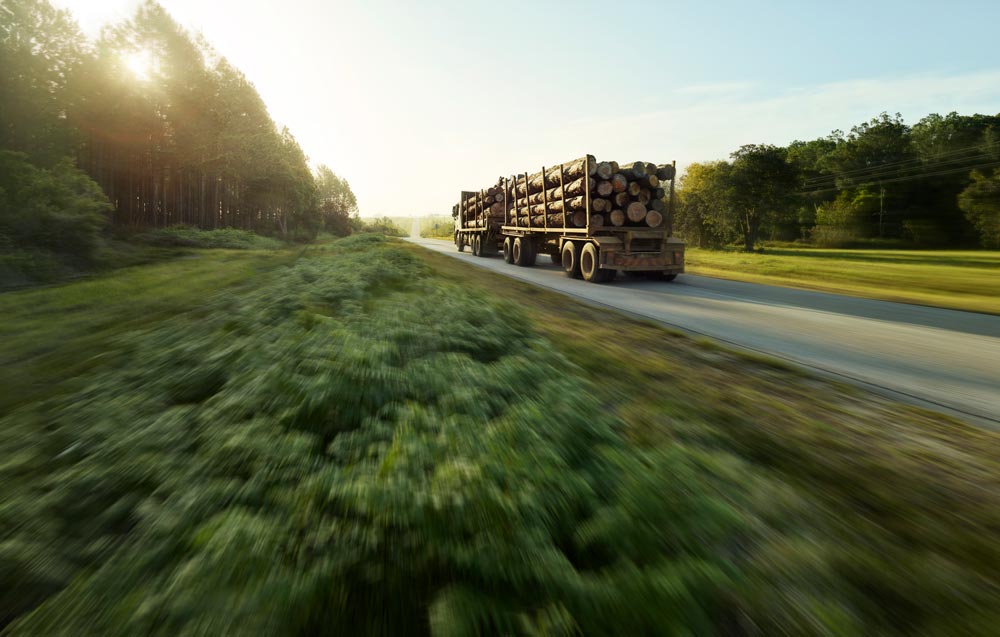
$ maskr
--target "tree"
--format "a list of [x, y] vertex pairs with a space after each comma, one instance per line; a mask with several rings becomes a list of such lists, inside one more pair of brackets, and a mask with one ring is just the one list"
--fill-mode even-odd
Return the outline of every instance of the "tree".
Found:
[[35, 0], [6, 0], [0, 8], [0, 119], [0, 147], [26, 153], [31, 161], [49, 166], [56, 164], [65, 156], [73, 153], [77, 139], [64, 118], [72, 100], [69, 89], [74, 76], [87, 55], [84, 38], [66, 10], [56, 10], [47, 2]]
[[726, 209], [741, 232], [745, 252], [755, 251], [762, 227], [787, 217], [794, 209], [795, 196], [798, 183], [795, 169], [786, 161], [788, 150], [772, 145], [745, 145], [731, 155], [732, 165], [728, 178], [728, 187], [725, 191]]
[[841, 189], [854, 189], [867, 188], [878, 193], [879, 205], [875, 217], [878, 237], [884, 236], [889, 207], [895, 202], [902, 203], [899, 195], [893, 200], [893, 195], [904, 190], [897, 186], [894, 191], [886, 187], [886, 182], [891, 183], [914, 164], [915, 156], [910, 140], [910, 128], [904, 123], [900, 114], [890, 116], [884, 112], [876, 118], [853, 127], [850, 132], [829, 156], [829, 163], [836, 173], [836, 186]]
[[317, 171], [316, 178], [317, 194], [319, 201], [320, 213], [327, 231], [339, 236], [345, 236], [351, 234], [351, 214], [358, 210], [356, 199], [347, 180], [339, 177], [327, 165], [320, 165]]
[[978, 171], [974, 171], [971, 176], [973, 182], [966, 187], [958, 197], [959, 206], [969, 220], [975, 227], [979, 233], [982, 246], [990, 248], [1000, 248], [1000, 169], [996, 169], [989, 177]]
[[731, 165], [724, 161], [704, 163], [696, 163], [689, 165], [683, 177], [679, 180], [678, 197], [678, 205], [675, 212], [675, 229], [679, 235], [703, 248], [719, 247], [735, 238], [735, 229], [729, 216], [725, 214], [726, 196]]

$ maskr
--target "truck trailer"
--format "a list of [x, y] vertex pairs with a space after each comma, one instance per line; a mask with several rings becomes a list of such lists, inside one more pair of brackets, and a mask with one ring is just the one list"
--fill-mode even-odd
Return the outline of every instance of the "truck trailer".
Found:
[[684, 243], [672, 236], [675, 163], [659, 165], [636, 162], [620, 165], [616, 162], [599, 162], [590, 154], [579, 159], [550, 167], [530, 175], [526, 173], [499, 179], [496, 184], [480, 191], [461, 191], [459, 203], [452, 208], [455, 224], [454, 241], [460, 252], [468, 245], [477, 257], [495, 256], [501, 252], [506, 263], [524, 267], [534, 266], [539, 253], [546, 255], [569, 276], [597, 283], [610, 282], [620, 271], [630, 276], [641, 276], [671, 281], [684, 271]]

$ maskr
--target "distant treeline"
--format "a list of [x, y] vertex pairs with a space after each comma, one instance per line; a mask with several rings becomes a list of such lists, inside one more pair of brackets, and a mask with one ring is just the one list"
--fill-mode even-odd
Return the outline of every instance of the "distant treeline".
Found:
[[786, 147], [755, 145], [742, 146], [726, 161], [691, 164], [681, 182], [674, 230], [702, 248], [736, 243], [751, 251], [762, 240], [790, 241], [801, 240], [824, 246], [909, 245], [936, 247], [1000, 247], [1000, 116], [952, 114], [930, 114], [911, 127], [898, 115], [884, 114], [852, 128], [849, 134], [835, 129], [829, 136], [811, 141], [794, 141]]
[[[287, 129], [278, 129], [253, 85], [205, 41], [186, 32], [155, 1], [142, 4], [132, 19], [106, 28], [96, 42], [88, 42], [68, 13], [54, 8], [45, 0], [6, 0], [0, 8], [0, 151], [6, 169], [31, 178], [29, 198], [0, 183], [0, 244], [57, 252], [57, 242], [81, 246], [81, 254], [91, 251], [101, 224], [95, 224], [95, 212], [114, 225], [139, 228], [184, 225], [207, 229], [230, 227], [296, 240], [308, 239], [324, 228], [338, 234], [350, 233], [348, 217], [358, 207], [348, 184], [323, 166], [315, 177], [299, 144]], [[22, 209], [26, 200], [39, 209], [26, 216]], [[74, 222], [79, 207], [86, 222]]]

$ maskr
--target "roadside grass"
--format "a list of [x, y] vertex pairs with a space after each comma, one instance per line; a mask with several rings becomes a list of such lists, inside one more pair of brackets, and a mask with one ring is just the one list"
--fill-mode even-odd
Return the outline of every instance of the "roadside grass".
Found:
[[686, 255], [686, 270], [690, 273], [734, 280], [826, 291], [877, 299], [996, 314], [1000, 314], [1000, 251], [857, 250], [769, 248], [764, 252], [751, 254], [734, 251], [719, 251], [688, 248]]
[[0, 416], [0, 481], [6, 486], [0, 517], [0, 619], [11, 635], [129, 634], [501, 634], [992, 635], [999, 622], [1000, 434], [739, 353], [541, 289], [381, 235], [356, 235], [299, 251], [202, 252], [195, 258], [124, 271], [132, 280], [96, 280], [10, 296], [21, 330], [1, 333], [4, 356], [26, 361], [35, 394]]
[[[6, 319], [0, 323], [0, 388], [0, 415], [21, 403], [35, 401], [65, 391], [89, 371], [115, 361], [115, 341], [124, 333], [188, 313], [201, 307], [206, 296], [227, 288], [252, 285], [273, 268], [294, 259], [296, 253], [291, 251], [200, 250], [152, 264], [124, 268], [81, 281], [42, 288], [0, 293], [0, 314]], [[189, 316], [196, 328], [197, 312]]]
[[[635, 445], [652, 446], [674, 443], [730, 453], [781, 485], [773, 502], [756, 501], [747, 514], [772, 526], [754, 552], [747, 575], [761, 608], [771, 608], [782, 620], [762, 615], [750, 617], [760, 634], [821, 634], [803, 618], [787, 616], [791, 599], [836, 615], [849, 606], [864, 617], [857, 634], [990, 634], [999, 618], [986, 608], [1000, 609], [1000, 550], [994, 542], [1000, 523], [1000, 432], [981, 429], [938, 413], [900, 403], [838, 382], [787, 369], [760, 356], [733, 351], [704, 339], [694, 339], [498, 275], [415, 246], [411, 247], [443, 277], [486, 291], [502, 304], [522, 308], [531, 318], [531, 325], [589, 378], [604, 409], [619, 416]], [[841, 601], [817, 601], [825, 591]]]

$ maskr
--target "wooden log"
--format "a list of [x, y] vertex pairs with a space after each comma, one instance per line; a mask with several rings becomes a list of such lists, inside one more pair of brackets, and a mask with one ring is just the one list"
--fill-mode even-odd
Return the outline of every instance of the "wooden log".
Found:
[[600, 214], [592, 214], [590, 218], [590, 228], [599, 228], [603, 227], [604, 223], [604, 216]]
[[612, 176], [611, 182], [614, 193], [620, 193], [625, 192], [628, 186], [628, 180], [626, 176], [620, 173], [617, 173]]
[[621, 208], [625, 208], [631, 200], [631, 195], [627, 192], [621, 192], [614, 195], [612, 199], [616, 207]]
[[637, 181], [633, 181], [629, 183], [627, 191], [629, 195], [633, 197], [637, 197], [642, 189], [642, 185]]
[[564, 205], [569, 211], [582, 210], [586, 208], [586, 200], [584, 196], [575, 197], [550, 201], [548, 205], [548, 210], [546, 210], [545, 204], [536, 204], [529, 207], [532, 215], [538, 215], [556, 212], [564, 212]]
[[611, 210], [612, 206], [610, 201], [606, 199], [600, 198], [595, 198], [591, 200], [591, 207], [592, 211], [597, 212], [603, 212]]
[[633, 222], [640, 222], [647, 216], [647, 210], [644, 204], [637, 202], [633, 202], [627, 207], [626, 212], [628, 219]]
[[613, 173], [617, 173], [620, 171], [620, 167], [617, 161], [611, 161], [610, 164], [611, 164]]
[[637, 162], [626, 163], [621, 166], [621, 171], [627, 178], [640, 178], [646, 176], [647, 172], [645, 163], [637, 161]]
[[608, 162], [598, 162], [596, 169], [596, 176], [600, 179], [606, 180], [611, 178], [613, 174], [612, 165]]
[[596, 187], [597, 183], [594, 178], [589, 177], [587, 178], [581, 178], [569, 183], [561, 188], [557, 187], [548, 190], [544, 193], [540, 192], [528, 196], [528, 204], [539, 204], [544, 202], [546, 197], [549, 202], [561, 199], [564, 194], [568, 197], [580, 195], [584, 193], [584, 188], [589, 188], [592, 192]]
[[644, 205], [649, 203], [651, 199], [651, 191], [647, 188], [643, 188], [637, 197], [638, 201]]
[[650, 202], [648, 207], [662, 214], [665, 214], [667, 209], [666, 205], [663, 200], [658, 198], [653, 198]]
[[655, 175], [656, 169], [657, 171], [657, 167], [655, 164], [646, 162], [645, 166], [647, 175]]
[[587, 221], [587, 216], [586, 211], [580, 210], [575, 212], [572, 216], [572, 225], [576, 227], [586, 227]]
[[673, 165], [669, 164], [665, 164], [657, 167], [656, 176], [661, 180], [672, 180], [675, 175], [675, 169]]
[[614, 191], [613, 183], [609, 180], [601, 180], [597, 182], [596, 192], [599, 196], [604, 197], [609, 197]]
[[[520, 195], [539, 193], [544, 188], [556, 187], [560, 186], [559, 175], [559, 165], [552, 167], [546, 167], [544, 178], [541, 171], [529, 176], [526, 181], [522, 175], [516, 185], [516, 192]], [[585, 165], [589, 171], [587, 176], [592, 177], [596, 175], [597, 163], [594, 157], [589, 155], [563, 164], [563, 183], [584, 177]]]
[[625, 224], [626, 216], [623, 211], [619, 209], [615, 209], [608, 215], [610, 223], [614, 226], [619, 227]]
[[655, 210], [651, 210], [646, 214], [645, 219], [646, 225], [653, 228], [658, 227], [663, 224], [663, 215]]
[[665, 196], [665, 190], [662, 188], [657, 188], [654, 192], [654, 198], [657, 199], [663, 199]]

